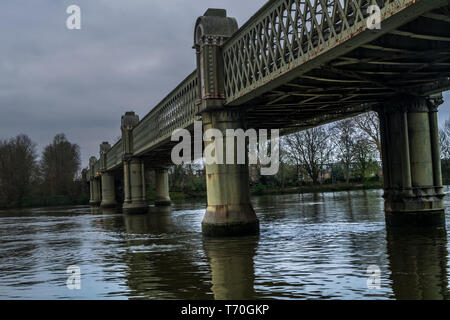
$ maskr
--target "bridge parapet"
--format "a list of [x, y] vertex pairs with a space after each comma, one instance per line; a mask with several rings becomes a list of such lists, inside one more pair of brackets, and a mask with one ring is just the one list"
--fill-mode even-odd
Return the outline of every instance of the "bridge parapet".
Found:
[[169, 140], [174, 130], [187, 127], [193, 123], [195, 117], [196, 111], [195, 103], [198, 98], [198, 81], [197, 72], [195, 71], [184, 80], [168, 95], [145, 117], [142, 120], [133, 130], [134, 155], [139, 155], [143, 154], [149, 150], [154, 146], [164, 141]]
[[123, 150], [122, 139], [121, 139], [107, 152], [106, 161], [106, 166], [107, 170], [111, 170], [118, 166], [122, 163], [122, 158]]

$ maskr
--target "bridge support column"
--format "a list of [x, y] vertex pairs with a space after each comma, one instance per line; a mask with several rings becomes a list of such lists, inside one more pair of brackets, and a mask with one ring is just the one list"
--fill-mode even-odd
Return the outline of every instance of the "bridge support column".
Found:
[[[259, 231], [259, 222], [250, 201], [248, 160], [245, 164], [206, 164], [207, 204], [206, 212], [202, 222], [202, 231], [205, 236], [225, 236], [248, 235], [257, 234]], [[202, 117], [204, 131], [211, 129], [217, 129], [221, 131], [224, 138], [227, 129], [241, 129], [245, 127], [240, 113], [228, 111], [203, 112]], [[223, 150], [224, 160], [226, 157], [226, 148], [227, 139], [223, 139]], [[237, 147], [237, 141], [234, 137], [234, 157], [236, 161]], [[205, 149], [212, 143], [216, 143], [213, 141], [205, 142]], [[247, 144], [245, 149], [246, 159], [248, 159], [247, 148]]]
[[[242, 114], [227, 108], [225, 104], [226, 93], [225, 88], [224, 65], [222, 49], [222, 44], [238, 30], [237, 19], [227, 17], [226, 10], [218, 9], [209, 9], [196, 21], [194, 40], [194, 47], [196, 51], [199, 82], [198, 88], [201, 99], [196, 103], [202, 118], [204, 130], [213, 129], [218, 129], [224, 138], [227, 129], [244, 129]], [[259, 223], [250, 201], [249, 192], [249, 175], [247, 161], [243, 164], [238, 164], [233, 164], [206, 164], [207, 192], [208, 205], [202, 224], [202, 229], [205, 236], [227, 236], [256, 234], [259, 230]], [[223, 144], [223, 155], [226, 155], [226, 140]], [[215, 141], [206, 142], [206, 148]], [[235, 138], [235, 152], [237, 143]]]
[[101, 179], [102, 198], [101, 205], [99, 205], [103, 208], [113, 208], [117, 206], [115, 191], [115, 179], [113, 174], [106, 172], [102, 174]]
[[415, 225], [419, 226], [440, 225], [445, 225], [445, 213], [443, 199], [444, 195], [442, 185], [438, 130], [437, 123], [437, 106], [442, 99], [431, 99], [406, 97], [396, 102], [394, 106], [386, 106], [379, 112], [381, 133], [383, 162], [385, 210], [387, 224], [395, 226]]
[[125, 198], [124, 202], [123, 207], [124, 212], [129, 213], [147, 213], [148, 209], [148, 206], [145, 199], [145, 191], [144, 164], [139, 158], [133, 158], [127, 161], [124, 161], [124, 188]]
[[169, 181], [168, 170], [165, 168], [159, 168], [155, 170], [156, 195], [155, 204], [157, 206], [169, 206], [171, 205], [171, 201], [169, 193]]
[[147, 213], [148, 207], [146, 200], [145, 190], [144, 164], [142, 160], [133, 156], [134, 149], [133, 144], [133, 129], [139, 124], [139, 117], [134, 112], [130, 111], [121, 117], [121, 123], [123, 150], [123, 160], [124, 182], [124, 198], [123, 211], [126, 213]]
[[95, 178], [91, 180], [90, 181], [90, 203], [88, 203], [92, 206], [99, 206], [101, 202], [100, 189], [100, 183], [99, 179], [95, 179]]
[[107, 154], [111, 149], [111, 145], [107, 142], [103, 142], [100, 146], [100, 161], [99, 167], [101, 175], [101, 192], [102, 200], [100, 206], [103, 208], [114, 208], [117, 204], [115, 194], [114, 175], [106, 171], [107, 169]]

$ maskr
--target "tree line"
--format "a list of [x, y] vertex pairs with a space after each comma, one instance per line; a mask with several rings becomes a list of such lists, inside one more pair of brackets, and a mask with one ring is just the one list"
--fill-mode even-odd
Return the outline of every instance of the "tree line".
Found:
[[68, 141], [64, 134], [57, 134], [51, 143], [46, 146], [39, 158], [36, 149], [36, 144], [27, 135], [22, 134], [6, 140], [0, 140], [0, 207], [4, 208], [13, 207], [21, 207], [55, 205], [82, 204], [89, 203], [89, 193], [86, 183], [82, 181], [80, 174], [80, 150], [79, 146]]
[[450, 116], [445, 122], [443, 127], [439, 131], [440, 148], [441, 154], [441, 161], [442, 171], [443, 183], [446, 185], [450, 184]]
[[[373, 111], [355, 117], [316, 127], [281, 137], [279, 143], [280, 164], [278, 173], [274, 176], [260, 176], [260, 164], [250, 165], [250, 183], [256, 188], [276, 187], [280, 188], [307, 185], [313, 185], [333, 183], [364, 183], [370, 181], [381, 182], [381, 148], [379, 122], [377, 114]], [[186, 193], [191, 193], [206, 190], [204, 165], [197, 163], [192, 165], [180, 165], [172, 167], [170, 171], [170, 188], [174, 191], [182, 191]]]
[[[295, 187], [306, 185], [333, 184], [341, 183], [343, 184], [381, 182], [381, 149], [379, 120], [376, 112], [370, 112], [354, 117], [316, 127], [281, 137], [279, 142], [280, 168], [276, 176], [260, 176], [260, 164], [250, 165], [250, 183], [255, 189]], [[87, 204], [89, 200], [89, 192], [87, 183], [83, 181], [80, 172], [80, 149], [78, 145], [69, 142], [64, 134], [57, 134], [51, 143], [46, 146], [39, 158], [36, 151], [36, 144], [27, 136], [22, 134], [8, 140], [0, 140], [0, 208], [45, 205]], [[206, 192], [205, 168], [201, 161], [191, 165], [177, 165], [170, 168], [169, 182], [171, 191], [180, 192], [195, 196]], [[450, 117], [439, 131], [441, 149], [442, 169], [444, 184], [450, 184]], [[148, 181], [150, 186], [154, 184]]]

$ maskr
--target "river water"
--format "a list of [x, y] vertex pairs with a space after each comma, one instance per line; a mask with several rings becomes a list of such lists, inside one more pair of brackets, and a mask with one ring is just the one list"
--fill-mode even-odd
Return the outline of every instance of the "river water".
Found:
[[[143, 215], [124, 215], [113, 211], [101, 213], [88, 207], [43, 208], [0, 212], [0, 299], [323, 299], [444, 299], [449, 297], [449, 247], [446, 230], [386, 230], [381, 190], [253, 197], [252, 202], [260, 220], [260, 237], [217, 239], [204, 239], [201, 233], [201, 222], [205, 208], [204, 202], [187, 202], [174, 205], [170, 208], [150, 208], [150, 213]], [[67, 286], [69, 266], [79, 266], [81, 289], [70, 290]], [[450, 230], [450, 209], [447, 209], [447, 231]], [[380, 273], [367, 273], [369, 266]], [[448, 198], [445, 207], [450, 208]]]

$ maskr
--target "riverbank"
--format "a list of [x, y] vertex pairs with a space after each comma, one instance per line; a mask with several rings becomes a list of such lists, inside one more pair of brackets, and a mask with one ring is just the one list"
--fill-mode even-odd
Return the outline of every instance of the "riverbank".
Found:
[[[252, 195], [273, 195], [290, 194], [313, 193], [331, 192], [352, 191], [361, 190], [380, 189], [383, 187], [381, 182], [368, 182], [364, 183], [339, 183], [333, 184], [311, 185], [307, 185], [295, 187], [270, 187], [261, 185], [251, 186], [250, 191]], [[172, 191], [170, 195], [172, 201], [177, 201], [191, 199], [206, 199], [207, 196], [206, 191]], [[147, 193], [147, 200], [150, 202], [154, 201], [154, 191], [152, 190]]]
[[[293, 194], [314, 193], [331, 192], [350, 191], [361, 190], [378, 189], [382, 189], [382, 182], [368, 182], [364, 183], [341, 183], [333, 184], [311, 185], [307, 185], [295, 187], [270, 187], [262, 185], [251, 186], [250, 191], [252, 195], [270, 195]], [[72, 200], [66, 197], [55, 197], [51, 198], [51, 201], [44, 202], [30, 201], [19, 207], [0, 207], [0, 210], [23, 208], [50, 207], [74, 205], [89, 205], [89, 200], [87, 195], [80, 199]], [[204, 200], [206, 201], [207, 197], [206, 191], [188, 190], [190, 191], [171, 191], [170, 196], [172, 201], [180, 201], [193, 199]], [[148, 190], [146, 199], [149, 203], [153, 203], [155, 199], [155, 190]]]
[[366, 183], [343, 183], [320, 185], [309, 185], [294, 187], [277, 188], [261, 187], [259, 185], [251, 188], [251, 195], [271, 195], [288, 194], [311, 193], [335, 192], [360, 190], [381, 189], [382, 187], [382, 182], [368, 182]]

